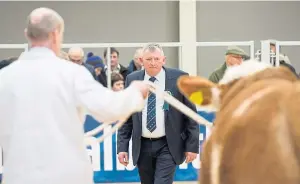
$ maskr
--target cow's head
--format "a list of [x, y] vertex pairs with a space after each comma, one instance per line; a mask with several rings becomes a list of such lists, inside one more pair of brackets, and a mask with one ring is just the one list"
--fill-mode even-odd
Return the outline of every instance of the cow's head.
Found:
[[259, 80], [274, 78], [279, 78], [288, 80], [292, 81], [296, 81], [297, 77], [288, 69], [285, 67], [273, 67], [270, 65], [263, 62], [259, 62], [255, 60], [250, 60], [242, 63], [241, 65], [232, 67], [227, 69], [222, 80], [218, 84], [212, 82], [205, 78], [196, 76], [183, 76], [178, 79], [178, 86], [181, 93], [197, 106], [209, 106], [216, 110], [220, 110], [233, 98], [243, 89], [255, 82]]

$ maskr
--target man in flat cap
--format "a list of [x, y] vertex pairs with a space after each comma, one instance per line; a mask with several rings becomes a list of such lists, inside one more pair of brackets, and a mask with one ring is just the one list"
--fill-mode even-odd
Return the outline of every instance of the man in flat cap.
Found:
[[236, 46], [229, 46], [225, 54], [225, 62], [222, 66], [217, 69], [209, 76], [209, 80], [215, 83], [217, 83], [222, 79], [225, 72], [227, 68], [232, 66], [241, 64], [244, 61], [242, 60], [246, 60], [250, 59], [250, 56], [242, 49]]

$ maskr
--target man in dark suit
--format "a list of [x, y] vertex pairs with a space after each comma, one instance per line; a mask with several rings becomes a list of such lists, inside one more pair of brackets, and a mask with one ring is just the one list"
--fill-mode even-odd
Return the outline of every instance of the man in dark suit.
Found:
[[[187, 163], [192, 162], [196, 157], [199, 152], [199, 126], [193, 121], [171, 106], [170, 106], [161, 99], [157, 98], [154, 94], [150, 93], [148, 97], [146, 105], [143, 112], [133, 114], [123, 126], [119, 129], [118, 134], [117, 150], [119, 162], [126, 166], [128, 163], [128, 150], [130, 138], [132, 137], [132, 144], [133, 164], [137, 166], [142, 184], [172, 184], [176, 167], [186, 160]], [[162, 48], [156, 44], [148, 44], [143, 50], [142, 62], [144, 67], [144, 70], [134, 72], [126, 77], [125, 87], [129, 86], [132, 81], [137, 80], [149, 80], [153, 82], [162, 90], [169, 92], [174, 97], [195, 111], [196, 109], [179, 91], [176, 84], [178, 77], [188, 74], [179, 70], [162, 67], [165, 63], [165, 57]]]

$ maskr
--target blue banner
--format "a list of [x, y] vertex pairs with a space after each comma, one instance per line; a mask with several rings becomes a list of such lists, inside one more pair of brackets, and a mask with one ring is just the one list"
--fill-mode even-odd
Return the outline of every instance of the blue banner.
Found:
[[[116, 148], [117, 137], [116, 134], [113, 135], [104, 140], [101, 144], [97, 143], [96, 138], [102, 135], [104, 133], [102, 132], [95, 136], [96, 137], [91, 137], [89, 141], [95, 142], [91, 146], [87, 147], [87, 152], [91, 159], [94, 171], [94, 179], [95, 183], [109, 183], [132, 182], [140, 182], [138, 172], [136, 167], [132, 165], [132, 160], [131, 153], [129, 153], [129, 164], [126, 168], [120, 164], [117, 159]], [[175, 181], [196, 181], [198, 178], [198, 173], [200, 165], [200, 159], [198, 154], [197, 159], [192, 162], [188, 164], [184, 163], [177, 167], [175, 175]], [[95, 119], [90, 116], [87, 116], [84, 128], [86, 132], [91, 130], [100, 125]], [[200, 126], [200, 134], [199, 136], [200, 152], [202, 143], [206, 137], [209, 133], [207, 128], [201, 125]], [[199, 111], [198, 113], [203, 117], [212, 123], [215, 117], [215, 113], [208, 113]], [[0, 150], [0, 173], [2, 173], [2, 168], [3, 163], [2, 159], [2, 150]], [[104, 132], [111, 130], [111, 125], [110, 127], [105, 128]], [[131, 150], [131, 141], [130, 146], [129, 150]], [[1, 174], [0, 176], [0, 182], [1, 180]]]

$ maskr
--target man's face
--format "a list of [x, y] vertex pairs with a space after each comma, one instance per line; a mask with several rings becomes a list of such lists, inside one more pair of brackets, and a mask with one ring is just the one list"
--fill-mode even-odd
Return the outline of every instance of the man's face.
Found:
[[227, 66], [241, 65], [239, 64], [241, 64], [243, 60], [242, 56], [238, 55], [230, 54], [226, 56], [226, 62]]
[[270, 45], [270, 49], [275, 53], [276, 53], [276, 49], [275, 45]]
[[141, 57], [140, 56], [135, 58], [134, 57], [134, 62], [137, 67], [141, 67], [142, 65], [141, 61], [140, 63]]
[[120, 91], [124, 89], [124, 81], [122, 80], [115, 82], [113, 86], [112, 87], [113, 91]]
[[[116, 52], [112, 52], [111, 55], [111, 67], [116, 67], [118, 64], [118, 54]], [[105, 59], [105, 60], [107, 64], [107, 59]]]
[[96, 77], [97, 76], [99, 76], [101, 74], [102, 68], [100, 67], [99, 67], [95, 68]]
[[166, 57], [161, 54], [160, 50], [156, 49], [157, 50], [153, 51], [146, 50], [143, 55], [142, 60], [141, 58], [144, 68], [148, 75], [152, 76], [156, 76], [161, 70], [165, 62]]
[[141, 59], [143, 55], [143, 50], [141, 49], [137, 49], [134, 55], [134, 63], [135, 65], [139, 70], [142, 66]]
[[73, 62], [77, 64], [80, 64], [80, 66], [83, 62], [83, 58], [82, 54], [78, 52], [73, 52], [75, 53], [69, 53], [69, 59]]

